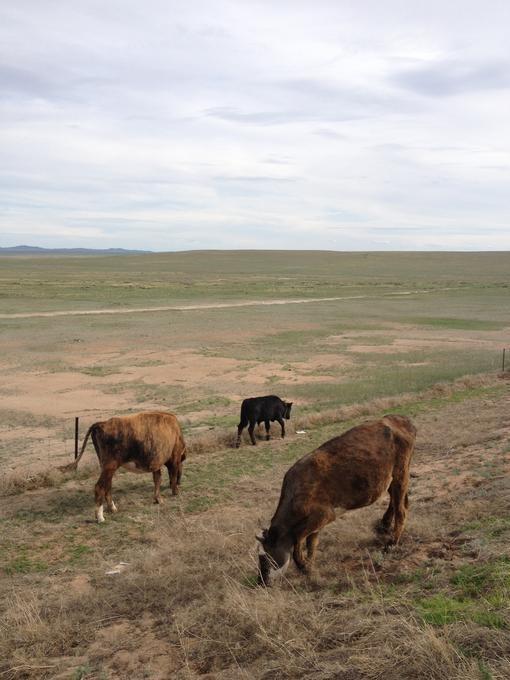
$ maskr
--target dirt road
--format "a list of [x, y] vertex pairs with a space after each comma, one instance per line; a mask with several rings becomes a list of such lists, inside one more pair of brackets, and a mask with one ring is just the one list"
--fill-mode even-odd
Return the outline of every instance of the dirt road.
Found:
[[425, 294], [438, 291], [450, 290], [454, 288], [442, 288], [438, 289], [403, 291], [384, 293], [380, 296], [368, 295], [361, 295], [317, 298], [284, 299], [266, 300], [257, 300], [237, 302], [217, 303], [190, 305], [178, 305], [132, 308], [111, 308], [91, 310], [68, 310], [39, 312], [5, 313], [0, 314], [0, 319], [11, 319], [45, 317], [77, 316], [119, 314], [147, 313], [154, 312], [184, 311], [218, 309], [255, 306], [270, 305], [302, 304], [311, 303], [352, 300], [359, 299], [371, 299], [379, 297], [404, 296], [418, 294]]

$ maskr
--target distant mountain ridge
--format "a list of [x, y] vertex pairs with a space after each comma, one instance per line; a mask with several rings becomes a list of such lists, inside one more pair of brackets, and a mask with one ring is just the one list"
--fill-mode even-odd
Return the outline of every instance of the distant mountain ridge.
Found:
[[26, 245], [19, 245], [11, 247], [0, 247], [0, 255], [90, 255], [118, 255], [141, 254], [147, 254], [153, 252], [146, 250], [132, 250], [120, 248], [97, 249], [83, 248], [48, 248]]

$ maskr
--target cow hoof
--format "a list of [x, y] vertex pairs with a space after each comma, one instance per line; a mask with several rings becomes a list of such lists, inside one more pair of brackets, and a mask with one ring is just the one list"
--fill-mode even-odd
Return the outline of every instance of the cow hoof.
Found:
[[380, 521], [374, 525], [374, 529], [377, 534], [379, 535], [383, 535], [388, 533], [389, 529], [390, 528], [386, 526]]
[[383, 552], [387, 553], [393, 551], [396, 547], [397, 543], [393, 540], [391, 540], [387, 542], [386, 543], [383, 549]]
[[154, 498], [154, 504], [161, 504], [162, 502], [162, 500], [159, 496], [158, 498]]
[[269, 441], [270, 440], [270, 436], [268, 434], [266, 437], [266, 441]]

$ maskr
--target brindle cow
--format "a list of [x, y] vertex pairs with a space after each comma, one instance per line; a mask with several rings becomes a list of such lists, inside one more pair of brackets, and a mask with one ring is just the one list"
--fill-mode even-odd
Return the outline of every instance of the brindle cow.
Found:
[[368, 422], [353, 428], [338, 437], [332, 439], [297, 461], [287, 472], [284, 478], [278, 507], [271, 521], [270, 528], [257, 537], [261, 544], [259, 559], [261, 584], [270, 585], [275, 577], [284, 573], [290, 561], [291, 553], [298, 569], [307, 574], [311, 569], [317, 548], [319, 531], [335, 519], [334, 507], [343, 512], [367, 506], [373, 503], [387, 490], [390, 496], [389, 506], [375, 530], [386, 535], [386, 546], [398, 544], [406, 520], [408, 501], [409, 468], [417, 430], [408, 418], [396, 415], [387, 415], [380, 420]]
[[110, 512], [118, 511], [111, 496], [112, 478], [119, 466], [134, 472], [152, 472], [154, 481], [154, 503], [161, 503], [160, 490], [163, 465], [167, 467], [173, 496], [177, 494], [182, 472], [182, 463], [186, 459], [185, 444], [179, 423], [175, 415], [163, 412], [148, 412], [119, 417], [113, 417], [108, 420], [94, 423], [87, 432], [79, 455], [75, 462], [70, 465], [67, 469], [76, 469], [85, 449], [90, 434], [101, 466], [101, 474], [95, 486], [95, 494], [96, 518], [98, 522], [104, 522], [103, 507], [105, 499]]

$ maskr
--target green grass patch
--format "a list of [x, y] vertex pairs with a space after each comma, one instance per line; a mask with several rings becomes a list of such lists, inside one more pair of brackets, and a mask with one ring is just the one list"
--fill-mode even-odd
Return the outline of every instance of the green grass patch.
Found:
[[424, 622], [437, 626], [443, 626], [458, 621], [470, 621], [489, 628], [507, 629], [510, 623], [508, 618], [507, 607], [510, 594], [510, 558], [503, 557], [483, 564], [468, 564], [461, 567], [450, 577], [450, 583], [454, 591], [437, 593], [428, 598], [418, 600], [418, 610]]
[[497, 538], [505, 534], [510, 531], [510, 517], [500, 517], [491, 516], [470, 522], [463, 527], [464, 532], [465, 531], [481, 530], [483, 533], [491, 538]]
[[89, 366], [91, 367], [80, 368], [78, 372], [91, 376], [98, 377], [102, 377], [120, 373], [122, 371], [119, 369], [114, 367], [104, 366]]
[[5, 573], [8, 575], [33, 573], [34, 572], [42, 572], [48, 570], [48, 564], [38, 559], [34, 559], [27, 554], [27, 549], [22, 548], [19, 555], [5, 564], [3, 568]]
[[481, 603], [476, 603], [469, 599], [461, 599], [442, 594], [437, 594], [427, 599], [423, 599], [419, 602], [418, 611], [424, 622], [436, 626], [443, 626], [460, 621], [471, 621], [485, 627], [500, 629], [507, 628], [507, 624], [502, 614]]
[[470, 564], [462, 566], [455, 574], [450, 581], [464, 597], [474, 598], [487, 595], [489, 597], [507, 597], [510, 593], [510, 558], [504, 557], [495, 561], [484, 564]]
[[91, 547], [85, 544], [78, 544], [71, 547], [69, 551], [69, 562], [75, 564], [80, 562], [93, 551]]
[[499, 330], [509, 325], [503, 322], [489, 320], [485, 320], [473, 318], [436, 317], [418, 317], [413, 319], [409, 319], [410, 323], [438, 328], [465, 330]]

